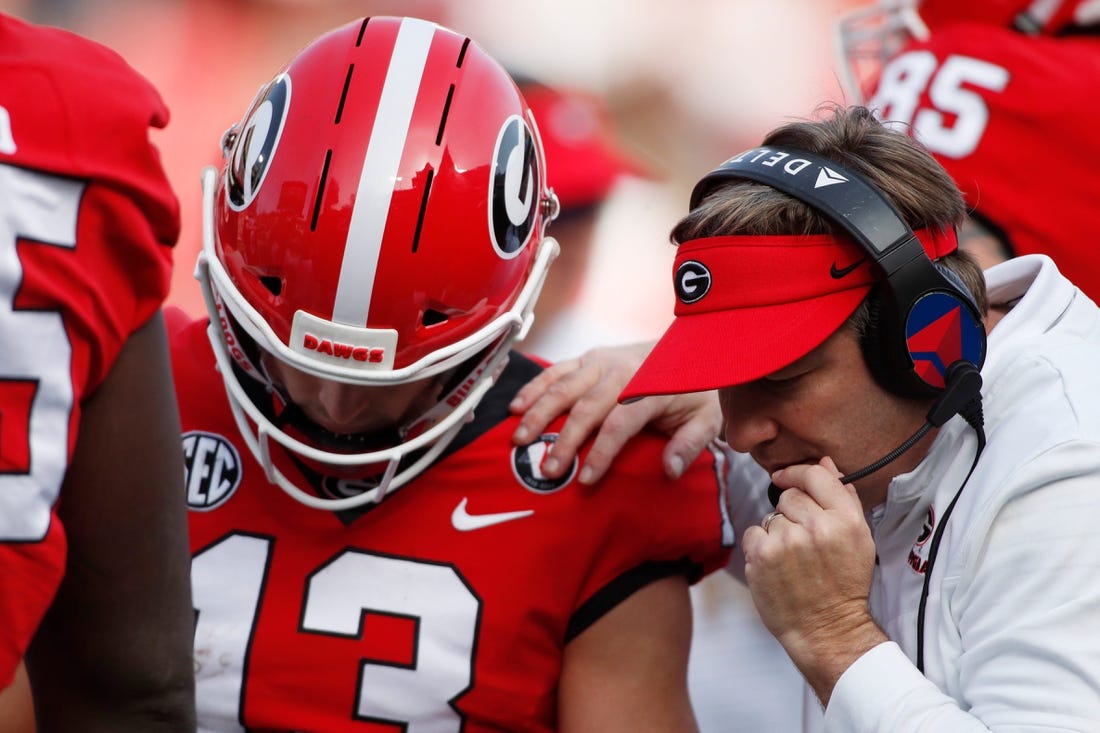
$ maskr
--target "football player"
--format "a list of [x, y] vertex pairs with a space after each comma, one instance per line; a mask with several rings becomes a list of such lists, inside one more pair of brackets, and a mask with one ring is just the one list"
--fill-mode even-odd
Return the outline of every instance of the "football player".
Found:
[[[34, 25], [0, 13], [0, 619], [0, 688], [8, 688], [5, 700], [25, 710], [25, 675], [18, 665], [25, 656], [35, 694], [39, 730], [124, 731], [183, 731], [195, 729], [185, 506], [181, 499], [183, 465], [175, 446], [179, 427], [160, 307], [168, 288], [172, 247], [178, 234], [179, 211], [148, 130], [165, 126], [169, 114], [158, 93], [114, 52], [66, 31]], [[24, 685], [8, 689], [14, 678]]]
[[962, 242], [988, 266], [1013, 255], [1036, 253], [1049, 254], [1063, 272], [1094, 300], [1100, 299], [1100, 265], [1083, 235], [1100, 227], [1100, 182], [1092, 165], [1100, 156], [1100, 138], [1094, 133], [1100, 112], [1100, 4], [1073, 0], [882, 0], [843, 17], [838, 25], [839, 62], [851, 100], [863, 100], [884, 120], [910, 130], [936, 157], [961, 187], [973, 215]]
[[468, 38], [420, 19], [372, 17], [332, 30], [306, 47], [263, 87], [241, 121], [224, 136], [225, 168], [205, 173], [205, 243], [196, 270], [211, 318], [192, 322], [174, 312], [170, 329], [186, 456], [196, 630], [194, 647], [200, 730], [451, 731], [693, 731], [685, 674], [690, 637], [689, 582], [726, 563], [730, 539], [713, 455], [694, 463], [676, 485], [662, 476], [658, 437], [640, 436], [598, 490], [578, 484], [573, 471], [549, 480], [540, 465], [555, 436], [553, 428], [514, 448], [508, 402], [542, 366], [510, 349], [523, 333], [557, 244], [544, 230], [556, 213], [536, 123], [508, 73]]

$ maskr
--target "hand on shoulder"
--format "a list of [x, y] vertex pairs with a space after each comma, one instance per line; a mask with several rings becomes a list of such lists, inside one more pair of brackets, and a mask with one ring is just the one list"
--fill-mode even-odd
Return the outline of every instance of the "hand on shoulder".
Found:
[[676, 479], [720, 431], [721, 415], [715, 392], [650, 397], [628, 404], [618, 404], [618, 396], [651, 349], [651, 342], [593, 349], [579, 357], [560, 362], [546, 369], [522, 389], [510, 405], [513, 412], [524, 415], [513, 436], [514, 443], [525, 444], [562, 414], [569, 413], [542, 471], [555, 478], [569, 465], [586, 439], [595, 434], [595, 439], [581, 469], [579, 481], [585, 484], [595, 483], [605, 474], [626, 442], [649, 424], [671, 436], [662, 456], [667, 475]]

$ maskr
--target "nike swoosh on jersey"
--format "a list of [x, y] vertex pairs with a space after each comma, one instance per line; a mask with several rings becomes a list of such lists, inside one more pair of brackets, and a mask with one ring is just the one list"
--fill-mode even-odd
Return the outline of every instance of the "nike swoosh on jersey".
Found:
[[453, 511], [451, 519], [455, 529], [461, 531], [470, 531], [480, 529], [533, 515], [535, 510], [524, 510], [508, 512], [472, 515], [467, 512], [467, 498], [463, 498]]
[[864, 262], [866, 258], [860, 258], [860, 259], [843, 268], [838, 268], [835, 260], [830, 267], [830, 274], [833, 279], [841, 279], [853, 271]]

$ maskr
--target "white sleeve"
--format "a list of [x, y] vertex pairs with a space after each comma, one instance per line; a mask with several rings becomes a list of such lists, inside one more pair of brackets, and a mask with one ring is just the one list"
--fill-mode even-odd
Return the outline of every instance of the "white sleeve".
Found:
[[1015, 469], [1008, 480], [1019, 488], [1004, 492], [1014, 498], [1000, 505], [980, 506], [962, 526], [970, 537], [937, 565], [938, 589], [929, 599], [926, 633], [926, 677], [893, 641], [869, 650], [839, 678], [826, 711], [826, 730], [850, 733], [968, 733], [972, 731], [1100, 731], [1100, 530], [1100, 473], [1096, 464], [1100, 446], [1079, 442], [1064, 444]]
[[824, 733], [852, 733], [861, 732], [904, 733], [922, 731], [929, 733], [969, 733], [990, 730], [982, 722], [961, 710], [955, 700], [942, 692], [920, 673], [895, 642], [884, 642], [865, 653], [843, 673], [834, 688], [825, 715]]

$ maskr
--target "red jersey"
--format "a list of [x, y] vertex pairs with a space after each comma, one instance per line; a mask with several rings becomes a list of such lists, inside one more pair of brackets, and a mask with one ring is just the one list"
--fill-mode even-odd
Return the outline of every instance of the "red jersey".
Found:
[[565, 644], [645, 583], [670, 574], [686, 574], [691, 581], [725, 564], [733, 538], [724, 511], [715, 457], [706, 454], [676, 483], [665, 479], [660, 460], [663, 437], [639, 436], [618, 458], [617, 471], [595, 487], [581, 486], [571, 474], [557, 481], [544, 478], [537, 468], [552, 435], [516, 450], [510, 440], [519, 419], [508, 414], [507, 402], [540, 367], [517, 354], [443, 457], [421, 475], [368, 509], [338, 514], [305, 507], [269, 482], [238, 434], [205, 330], [205, 321], [170, 326], [176, 384], [183, 421], [192, 553], [192, 579], [197, 618], [195, 650], [199, 718], [201, 730], [449, 731], [555, 730], [558, 684]]
[[102, 383], [127, 337], [151, 317], [167, 294], [172, 245], [178, 235], [179, 209], [148, 136], [148, 126], [164, 126], [168, 112], [154, 88], [111, 50], [62, 30], [34, 26], [0, 13], [0, 578], [0, 688], [6, 685], [57, 588], [64, 570], [66, 542], [54, 510], [77, 435], [82, 402]]
[[1092, 125], [1100, 115], [1100, 40], [1097, 36], [1035, 37], [993, 25], [960, 24], [936, 29], [927, 41], [910, 44], [884, 67], [867, 105], [885, 120], [904, 123], [954, 177], [978, 219], [992, 225], [994, 232], [1005, 236], [1015, 254], [1047, 253], [1065, 274], [1094, 300], [1100, 300], [1100, 265], [1087, 239], [1100, 225], [1100, 179], [1093, 168], [1100, 157], [1100, 139]]

